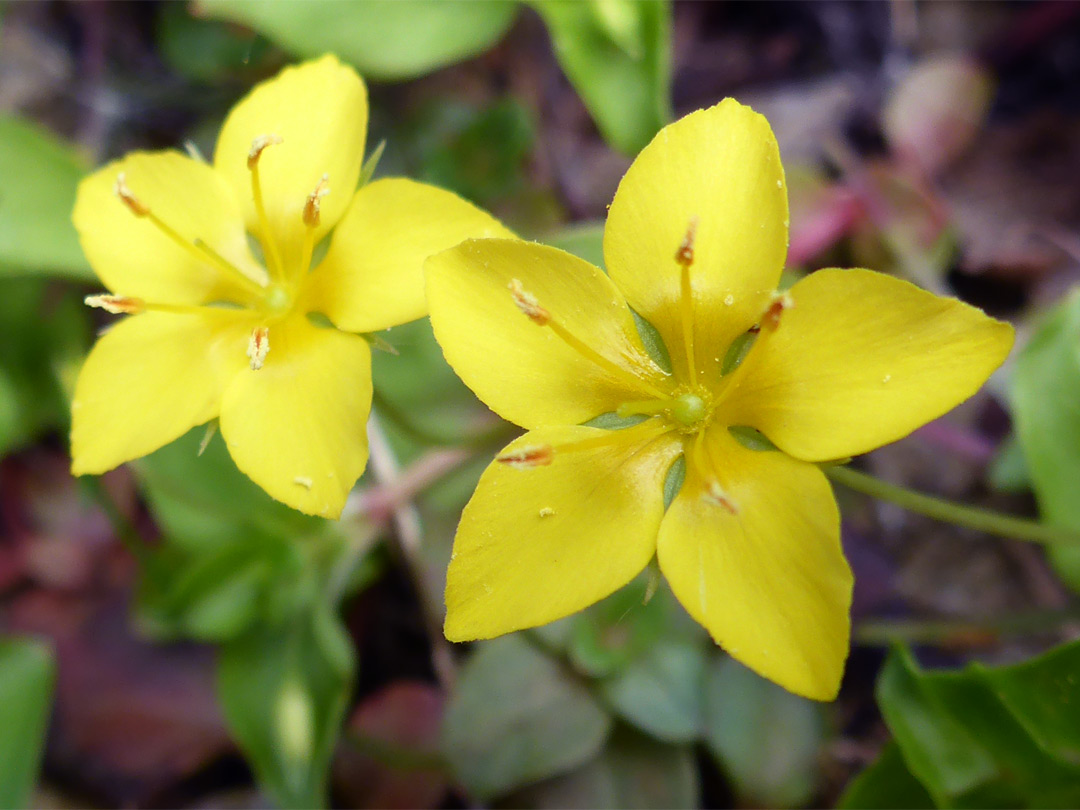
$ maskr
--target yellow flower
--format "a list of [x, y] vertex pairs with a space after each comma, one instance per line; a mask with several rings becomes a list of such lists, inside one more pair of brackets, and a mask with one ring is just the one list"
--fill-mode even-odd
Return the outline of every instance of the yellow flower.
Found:
[[[200, 424], [219, 416], [222, 435], [237, 466], [273, 497], [306, 513], [336, 517], [367, 461], [366, 423], [371, 401], [370, 350], [363, 334], [424, 316], [422, 262], [428, 255], [474, 236], [512, 236], [492, 218], [449, 192], [403, 179], [378, 180], [357, 190], [367, 125], [367, 90], [356, 72], [330, 55], [286, 70], [253, 89], [230, 113], [220, 133], [212, 166], [174, 151], [131, 153], [82, 180], [73, 214], [85, 254], [110, 294], [89, 297], [86, 303], [127, 315], [96, 343], [79, 376], [73, 401], [72, 468], [75, 475], [99, 473], [151, 452]], [[256, 260], [247, 235], [255, 237], [265, 261]], [[324, 259], [314, 264], [324, 238], [329, 237]]]
[[[553, 247], [498, 239], [469, 241], [427, 260], [427, 294], [436, 336], [455, 371], [495, 412], [529, 430], [489, 465], [461, 519], [448, 572], [446, 634], [452, 641], [484, 638], [553, 621], [603, 598], [641, 572], [654, 556], [679, 601], [733, 657], [793, 692], [820, 700], [835, 697], [848, 648], [852, 575], [840, 549], [838, 509], [818, 462], [847, 458], [900, 438], [970, 396], [1003, 360], [1012, 344], [1012, 328], [957, 300], [940, 298], [894, 278], [862, 269], [815, 271], [783, 294], [775, 293], [787, 250], [787, 196], [776, 142], [765, 118], [729, 99], [665, 127], [635, 161], [617, 189], [604, 232], [607, 273]], [[653, 331], [635, 328], [635, 312], [654, 327], [669, 352], [671, 369], [642, 339]], [[682, 455], [686, 480], [665, 510], [664, 483]], [[753, 450], [737, 438], [741, 427], [758, 430], [780, 450]], [[725, 355], [748, 335], [757, 337], [742, 362], [725, 374]], [[625, 429], [603, 429], [586, 423], [606, 414], [642, 420]]]

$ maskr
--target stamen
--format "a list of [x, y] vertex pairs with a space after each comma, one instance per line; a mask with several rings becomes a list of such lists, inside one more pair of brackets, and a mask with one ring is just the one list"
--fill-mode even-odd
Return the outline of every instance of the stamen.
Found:
[[527, 445], [507, 451], [497, 456], [496, 460], [511, 467], [519, 469], [527, 469], [540, 466], [547, 466], [551, 464], [554, 457], [554, 450], [551, 445], [545, 444]]
[[694, 245], [699, 220], [697, 216], [692, 216], [689, 221], [687, 231], [675, 255], [675, 260], [680, 266], [680, 308], [684, 346], [686, 352], [689, 377], [692, 384], [697, 382], [696, 364], [693, 333], [694, 323], [693, 289], [691, 284], [690, 269], [694, 260]]
[[150, 209], [141, 202], [131, 191], [127, 185], [125, 173], [120, 172], [117, 177], [114, 187], [114, 192], [136, 217], [145, 217], [150, 213]]
[[738, 510], [735, 504], [715, 480], [711, 480], [706, 489], [704, 496], [707, 500], [726, 509], [730, 513], [734, 515], [738, 515]]
[[707, 501], [724, 508], [733, 515], [738, 514], [738, 507], [719, 483], [715, 463], [705, 442], [704, 431], [700, 431], [696, 436], [692, 450], [686, 453], [688, 460], [694, 467], [697, 474], [705, 484], [705, 489], [701, 496]]
[[140, 298], [106, 294], [97, 294], [84, 297], [84, 304], [90, 307], [103, 309], [111, 314], [135, 314], [141, 312], [145, 309], [145, 302]]
[[115, 194], [137, 218], [146, 218], [166, 236], [200, 263], [207, 263], [239, 282], [250, 291], [256, 291], [260, 288], [257, 283], [210, 248], [201, 240], [189, 241], [153, 213], [151, 209], [137, 198], [126, 184], [126, 175], [122, 171], [117, 177], [114, 187]]
[[647, 391], [659, 399], [667, 399], [668, 395], [646, 380], [641, 378], [594, 350], [574, 335], [557, 321], [546, 308], [542, 306], [533, 294], [525, 290], [519, 279], [512, 279], [508, 285], [515, 304], [535, 324], [548, 327], [568, 345], [587, 359], [606, 370], [611, 375], [636, 389]]
[[272, 234], [269, 220], [263, 203], [259, 170], [259, 161], [264, 150], [269, 146], [283, 143], [283, 139], [276, 135], [271, 134], [257, 136], [253, 141], [247, 160], [247, 166], [251, 174], [253, 200], [259, 222], [261, 243], [271, 277], [279, 281], [284, 280], [282, 261]]
[[535, 323], [541, 326], [547, 325], [551, 319], [550, 312], [541, 306], [535, 296], [524, 290], [522, 283], [515, 277], [508, 285], [515, 303], [521, 311]]
[[305, 232], [302, 259], [300, 265], [301, 277], [307, 274], [310, 269], [310, 264], [314, 250], [315, 232], [320, 223], [321, 215], [321, 198], [331, 192], [327, 185], [329, 178], [328, 174], [323, 174], [315, 189], [308, 197], [302, 212], [303, 223], [307, 226]]
[[789, 292], [782, 293], [774, 293], [772, 300], [762, 317], [761, 326], [770, 330], [774, 331], [779, 327], [783, 310], [794, 308], [795, 302]]
[[250, 368], [253, 370], [258, 370], [262, 368], [270, 348], [269, 341], [269, 329], [265, 326], [259, 326], [254, 329], [249, 340], [249, 344], [247, 350], [247, 356], [250, 360]]

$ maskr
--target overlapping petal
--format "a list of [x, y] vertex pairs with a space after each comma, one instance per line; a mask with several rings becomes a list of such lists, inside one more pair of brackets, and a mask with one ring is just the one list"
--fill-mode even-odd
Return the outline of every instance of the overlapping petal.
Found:
[[[197, 254], [193, 244], [198, 238], [253, 279], [266, 275], [250, 254], [239, 205], [226, 181], [208, 165], [174, 151], [156, 152], [136, 152], [109, 164], [86, 177], [80, 184], [72, 217], [85, 255], [104, 285], [114, 293], [168, 303], [202, 303], [220, 299], [244, 301], [247, 289]], [[138, 216], [115, 194], [117, 179], [122, 173], [132, 194], [156, 216], [193, 246], [189, 250], [178, 244], [147, 218]]]
[[361, 188], [333, 234], [329, 250], [310, 280], [309, 307], [326, 315], [341, 329], [355, 332], [371, 332], [417, 319], [428, 312], [424, 293], [423, 260], [470, 238], [514, 238], [513, 234], [490, 215], [452, 193], [436, 187], [401, 178], [378, 180]]
[[733, 657], [794, 693], [821, 700], [832, 699], [837, 693], [847, 653], [850, 628], [849, 611], [853, 580], [839, 543], [839, 517], [831, 490], [820, 469], [774, 451], [758, 452], [743, 447], [722, 427], [705, 435], [720, 485], [737, 510], [735, 514], [706, 495], [707, 482], [691, 462], [683, 488], [670, 507], [660, 527], [657, 552], [660, 567], [680, 602]]
[[962, 302], [930, 294], [909, 283], [870, 270], [829, 270], [815, 271], [789, 290], [795, 307], [784, 311], [778, 330], [767, 336], [763, 334], [731, 381], [733, 390], [722, 406], [730, 423], [754, 426], [788, 454], [813, 462], [857, 455], [903, 437], [922, 424], [935, 419], [975, 393], [1007, 355], [1013, 343], [1013, 328]]
[[72, 474], [99, 474], [130, 460], [146, 455], [217, 415], [226, 382], [247, 363], [245, 351], [251, 327], [240, 314], [225, 311], [200, 315], [149, 312], [128, 317], [115, 324], [93, 347], [78, 377], [72, 405]]
[[[650, 396], [642, 391], [641, 383], [667, 384], [662, 371], [648, 358], [622, 294], [601, 270], [578, 258], [554, 248], [516, 240], [473, 240], [430, 258], [427, 263], [427, 294], [434, 331], [452, 368], [485, 403], [503, 417], [525, 427], [580, 423], [617, 408], [620, 403]], [[514, 281], [576, 339], [622, 369], [618, 376], [561, 339], [550, 326], [535, 325], [516, 305], [510, 287]]]
[[222, 127], [214, 157], [214, 167], [226, 177], [242, 205], [245, 220], [251, 233], [260, 234], [247, 160], [255, 137], [276, 135], [283, 142], [266, 148], [258, 162], [262, 192], [271, 231], [289, 271], [297, 273], [306, 229], [302, 217], [303, 207], [325, 173], [330, 193], [321, 202], [321, 222], [315, 233], [318, 240], [342, 217], [355, 191], [364, 152], [368, 111], [366, 87], [356, 72], [330, 55], [320, 59], [284, 69], [279, 75], [260, 84], [233, 108]]
[[686, 368], [680, 313], [681, 275], [675, 256], [692, 223], [696, 223], [691, 272], [696, 317], [695, 344], [698, 368], [719, 377], [719, 368], [729, 343], [755, 322], [778, 283], [786, 255], [788, 215], [786, 188], [776, 140], [765, 118], [733, 100], [726, 99], [718, 105], [692, 113], [663, 129], [635, 160], [621, 182], [611, 205], [604, 236], [606, 268], [633, 308], [656, 327], [664, 339], [677, 372]]
[[261, 370], [241, 369], [225, 391], [220, 420], [222, 435], [238, 468], [275, 498], [305, 513], [338, 518], [348, 493], [366, 465], [368, 450], [366, 428], [372, 394], [369, 347], [361, 337], [311, 325], [304, 317], [297, 316], [269, 327], [269, 351]]
[[[640, 430], [605, 431], [580, 425], [534, 430], [512, 443], [507, 450], [549, 445], [556, 447], [551, 465], [520, 470], [495, 460], [486, 470], [461, 519], [448, 572], [446, 636], [453, 641], [484, 638], [553, 621], [581, 609], [613, 592], [640, 572], [654, 555], [657, 528], [663, 515], [663, 481], [680, 448], [678, 440], [669, 436], [643, 442]], [[559, 452], [559, 445], [599, 439], [606, 439], [604, 446]]]

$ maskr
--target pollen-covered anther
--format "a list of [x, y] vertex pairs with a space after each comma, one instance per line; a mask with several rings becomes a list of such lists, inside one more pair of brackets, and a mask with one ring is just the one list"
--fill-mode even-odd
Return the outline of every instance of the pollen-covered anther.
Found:
[[521, 281], [515, 278], [511, 280], [508, 286], [514, 301], [518, 308], [537, 325], [546, 325], [551, 319], [550, 312], [540, 305], [536, 297], [524, 289]]
[[246, 353], [250, 361], [250, 368], [253, 370], [258, 370], [262, 368], [270, 348], [269, 341], [269, 329], [265, 326], [259, 326], [254, 329], [251, 335]]
[[303, 211], [303, 222], [309, 227], [314, 228], [318, 226], [320, 222], [321, 206], [321, 198], [327, 195], [330, 191], [327, 185], [329, 178], [328, 174], [323, 174], [314, 191], [308, 195]]
[[126, 184], [126, 177], [124, 172], [118, 174], [114, 187], [114, 192], [119, 199], [138, 217], [145, 217], [150, 213], [150, 209], [137, 198]]
[[782, 314], [785, 310], [794, 308], [795, 304], [794, 300], [788, 292], [775, 294], [762, 319], [762, 325], [775, 330], [780, 324]]
[[279, 136], [274, 134], [260, 135], [253, 139], [249, 152], [247, 160], [247, 169], [254, 169], [258, 162], [263, 151], [269, 146], [283, 143], [283, 139]]
[[140, 298], [107, 294], [97, 294], [84, 297], [84, 304], [91, 307], [102, 309], [112, 314], [135, 314], [143, 311], [146, 303]]
[[708, 501], [724, 508], [733, 515], [738, 514], [738, 508], [734, 502], [717, 482], [714, 480], [709, 482], [704, 493], [704, 498]]
[[554, 448], [550, 445], [542, 444], [527, 445], [507, 451], [497, 456], [496, 460], [513, 468], [524, 469], [550, 465], [554, 457]]
[[699, 219], [696, 215], [690, 218], [686, 233], [683, 238], [675, 255], [676, 262], [684, 266], [690, 266], [694, 260], [694, 246]]

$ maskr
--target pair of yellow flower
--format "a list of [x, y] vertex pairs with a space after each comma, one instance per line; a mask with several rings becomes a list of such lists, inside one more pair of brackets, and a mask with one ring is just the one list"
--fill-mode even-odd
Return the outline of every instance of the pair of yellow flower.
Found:
[[[730, 99], [666, 126], [632, 164], [611, 204], [603, 245], [608, 274], [562, 251], [516, 238], [493, 218], [448, 192], [403, 179], [378, 180], [355, 190], [361, 172], [367, 111], [365, 87], [355, 71], [326, 56], [257, 86], [226, 118], [211, 166], [174, 152], [131, 154], [84, 179], [73, 214], [85, 252], [109, 292], [87, 302], [127, 315], [97, 342], [80, 375], [73, 404], [73, 473], [99, 473], [150, 452], [215, 416], [236, 465], [274, 497], [302, 511], [335, 518], [366, 463], [371, 386], [368, 333], [430, 314], [437, 337], [452, 367], [491, 409], [528, 430], [491, 463], [462, 517], [448, 574], [446, 635], [453, 640], [484, 638], [558, 619], [601, 599], [639, 574], [654, 556], [678, 599], [731, 655], [794, 692], [823, 700], [836, 695], [848, 647], [851, 574], [840, 549], [837, 505], [817, 463], [850, 457], [901, 437], [970, 396], [1008, 354], [1013, 330], [967, 305], [866, 270], [815, 271], [781, 296], [775, 292], [787, 249], [787, 197], [777, 144], [764, 118]], [[655, 327], [667, 353], [642, 338], [634, 313]], [[686, 476], [668, 507], [664, 486], [680, 467]], [[778, 449], [752, 449], [742, 438], [751, 428]], [[609, 430], [588, 424], [606, 414], [621, 426]], [[324, 237], [329, 243], [321, 262], [312, 259]]]

